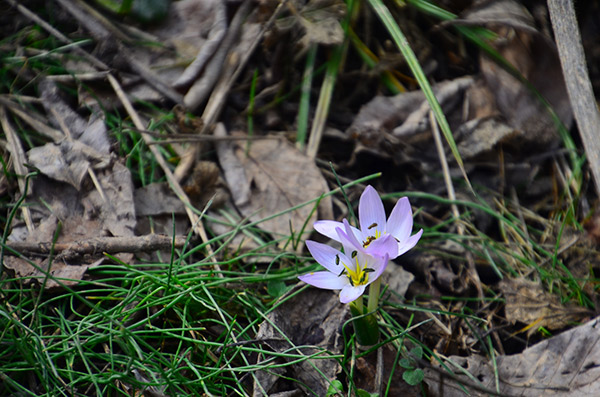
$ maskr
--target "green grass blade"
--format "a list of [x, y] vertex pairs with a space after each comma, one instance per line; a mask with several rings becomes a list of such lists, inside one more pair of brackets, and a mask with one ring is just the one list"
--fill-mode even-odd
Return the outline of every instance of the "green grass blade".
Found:
[[460, 168], [466, 182], [470, 186], [469, 180], [465, 170], [463, 162], [453, 137], [452, 132], [446, 118], [420, 65], [406, 38], [387, 7], [383, 4], [382, 0], [369, 0], [370, 4], [390, 34], [393, 40], [405, 58], [408, 64], [432, 109], [432, 110], [456, 161]]

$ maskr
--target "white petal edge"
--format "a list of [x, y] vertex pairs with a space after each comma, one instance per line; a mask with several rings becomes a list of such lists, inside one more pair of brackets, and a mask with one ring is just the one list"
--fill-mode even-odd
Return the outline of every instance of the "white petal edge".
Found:
[[366, 285], [352, 286], [348, 284], [344, 287], [340, 293], [340, 301], [345, 304], [353, 301], [360, 297], [364, 293]]

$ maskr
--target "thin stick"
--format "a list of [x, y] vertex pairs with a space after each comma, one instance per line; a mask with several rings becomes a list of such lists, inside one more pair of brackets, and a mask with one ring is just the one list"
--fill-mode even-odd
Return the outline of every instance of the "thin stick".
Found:
[[[184, 192], [179, 183], [174, 177], [166, 162], [157, 147], [149, 144], [149, 148], [162, 169], [171, 187], [180, 200], [184, 203], [186, 212], [191, 222], [194, 231], [201, 239], [206, 246], [209, 257], [214, 254], [212, 248], [208, 242], [209, 240], [205, 230], [197, 214], [192, 209], [193, 207], [186, 193]], [[113, 75], [109, 73], [108, 80], [127, 111], [136, 127], [141, 130], [145, 129], [144, 125], [119, 83]], [[141, 134], [144, 140], [147, 144], [153, 141], [147, 134]], [[214, 263], [215, 268], [220, 276], [223, 277], [218, 264]]]
[[548, 8], [565, 80], [568, 94], [583, 143], [594, 181], [597, 195], [600, 195], [600, 136], [598, 132], [600, 125], [600, 116], [586, 66], [585, 57], [576, 16], [574, 10], [574, 2], [569, 0], [548, 0]]
[[[222, 78], [220, 79], [208, 100], [201, 117], [204, 123], [204, 127], [198, 134], [203, 135], [217, 119], [225, 103], [225, 100], [232, 85], [237, 79], [267, 30], [271, 28], [276, 18], [283, 9], [288, 0], [282, 0], [267, 22], [262, 28], [260, 32], [247, 50], [245, 49], [241, 59], [237, 64], [237, 68], [231, 74], [227, 73], [223, 73]], [[192, 145], [185, 153], [175, 171], [175, 176], [177, 180], [182, 180], [192, 166], [198, 150], [198, 145]], [[231, 55], [224, 67], [231, 67]], [[249, 6], [249, 2], [245, 1], [241, 7]]]
[[[16, 7], [19, 12], [40, 26], [50, 34], [66, 44], [71, 44], [72, 41], [45, 21], [15, 0], [6, 0], [14, 7]], [[74, 52], [82, 56], [100, 70], [109, 70], [108, 66], [84, 50], [78, 47], [74, 47]]]
[[[7, 117], [6, 111], [4, 106], [0, 106], [0, 121], [8, 142], [8, 149], [11, 154], [13, 163], [14, 170], [18, 177], [18, 184], [20, 192], [23, 196], [27, 196], [29, 192], [25, 188], [26, 184], [23, 178], [28, 173], [24, 165], [26, 161], [25, 153], [15, 131], [14, 130]], [[21, 209], [26, 226], [29, 233], [33, 232], [35, 228], [33, 222], [30, 210], [28, 206], [22, 206]]]
[[[447, 161], [442, 143], [441, 136], [433, 111], [430, 111], [429, 116], [432, 129], [432, 133], [440, 161], [448, 194], [448, 198], [453, 201], [457, 200], [453, 184], [451, 178]], [[483, 298], [484, 296], [479, 276], [476, 270], [473, 257], [471, 253], [467, 251], [466, 255], [468, 266], [468, 270], [471, 279], [477, 289], [479, 298]], [[457, 221], [457, 231], [460, 236], [464, 236], [464, 227], [459, 220], [460, 214], [456, 204], [452, 203], [451, 206], [451, 210], [453, 215]]]
[[[10, 242], [6, 242], [5, 246], [10, 249], [19, 253], [25, 252], [39, 254], [47, 254], [61, 252], [69, 252], [69, 256], [80, 256], [88, 254], [97, 254], [105, 252], [111, 254], [123, 252], [133, 253], [138, 252], [146, 252], [170, 248], [173, 244], [173, 236], [151, 234], [150, 235], [138, 236], [100, 237], [69, 242], [65, 243], [16, 241]], [[186, 241], [186, 236], [176, 236], [174, 245], [177, 249], [183, 247]], [[11, 251], [6, 251], [7, 255], [11, 255]]]

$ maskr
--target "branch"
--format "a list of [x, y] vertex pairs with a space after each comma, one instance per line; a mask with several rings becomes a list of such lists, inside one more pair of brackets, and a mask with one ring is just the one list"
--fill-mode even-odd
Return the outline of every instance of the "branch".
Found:
[[[61, 258], [70, 258], [79, 257], [85, 255], [90, 255], [106, 253], [113, 254], [124, 252], [132, 253], [153, 251], [165, 249], [170, 249], [173, 245], [173, 237], [162, 235], [150, 234], [152, 235], [123, 237], [101, 237], [64, 243], [38, 242], [6, 242], [5, 246], [16, 252], [23, 253], [23, 252], [41, 254], [60, 253]], [[175, 236], [174, 243], [175, 248], [182, 248], [187, 240], [184, 236]], [[15, 255], [10, 251], [5, 252], [9, 255]]]

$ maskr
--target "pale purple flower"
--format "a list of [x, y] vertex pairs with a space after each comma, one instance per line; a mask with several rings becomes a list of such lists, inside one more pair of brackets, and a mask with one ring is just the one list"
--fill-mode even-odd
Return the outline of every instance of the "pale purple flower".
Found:
[[[403, 254], [415, 246], [422, 234], [422, 229], [415, 234], [411, 236], [413, 224], [412, 210], [408, 198], [404, 197], [398, 200], [387, 220], [383, 204], [375, 189], [371, 186], [367, 186], [361, 196], [358, 208], [360, 229], [353, 227], [345, 220], [340, 222], [325, 220], [315, 222], [314, 227], [318, 232], [336, 241], [341, 242], [341, 236], [345, 237], [357, 251], [371, 255], [380, 256], [388, 255], [390, 261]], [[397, 241], [397, 245], [390, 247], [385, 240], [385, 236], [392, 236]]]
[[[382, 257], [369, 255], [357, 250], [346, 250], [347, 255], [330, 246], [313, 241], [307, 240], [306, 245], [311, 254], [318, 263], [327, 270], [300, 275], [299, 279], [313, 286], [324, 289], [340, 290], [340, 302], [347, 303], [354, 301], [364, 293], [366, 287], [378, 278], [386, 268], [389, 258], [387, 254]], [[339, 237], [344, 245], [348, 244], [343, 237]]]

